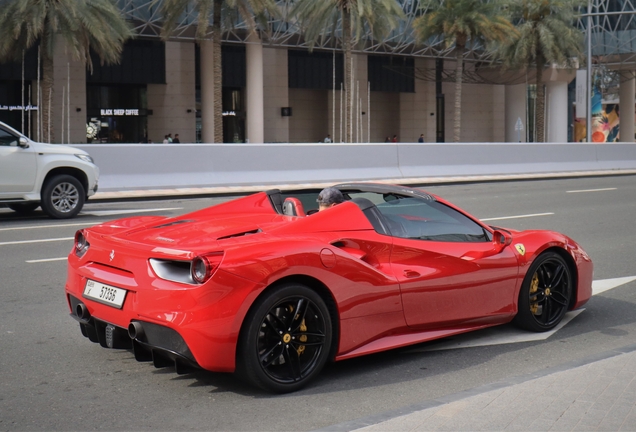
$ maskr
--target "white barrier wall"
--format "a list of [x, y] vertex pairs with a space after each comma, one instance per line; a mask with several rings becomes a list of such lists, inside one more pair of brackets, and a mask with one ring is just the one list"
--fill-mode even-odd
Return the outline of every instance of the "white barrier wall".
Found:
[[319, 143], [315, 144], [97, 144], [75, 145], [91, 154], [100, 168], [99, 191], [117, 191], [143, 189], [317, 183], [368, 180], [476, 175], [530, 174], [606, 170], [636, 169], [636, 144], [628, 143], [598, 144], [576, 143], [457, 143], [426, 143], [330, 144]]

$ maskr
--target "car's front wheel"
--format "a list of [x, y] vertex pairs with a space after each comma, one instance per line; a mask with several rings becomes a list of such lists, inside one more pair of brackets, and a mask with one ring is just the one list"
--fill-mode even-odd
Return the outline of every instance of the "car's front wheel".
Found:
[[517, 325], [527, 330], [538, 332], [551, 330], [559, 324], [569, 307], [573, 289], [573, 281], [568, 264], [557, 252], [546, 252], [536, 258], [525, 277], [520, 291], [518, 305], [518, 313], [514, 320]]
[[304, 285], [296, 284], [287, 284], [267, 293], [256, 302], [246, 317], [239, 344], [237, 363], [237, 372], [253, 384], [267, 390], [282, 393], [295, 391], [303, 387], [320, 372], [328, 358], [332, 340], [332, 324], [329, 310], [321, 297], [314, 291]]
[[42, 190], [41, 197], [41, 205], [43, 210], [51, 217], [57, 219], [62, 219], [71, 218], [77, 215], [81, 210], [84, 204], [86, 195], [83, 185], [76, 178], [69, 175], [57, 175], [46, 182]]

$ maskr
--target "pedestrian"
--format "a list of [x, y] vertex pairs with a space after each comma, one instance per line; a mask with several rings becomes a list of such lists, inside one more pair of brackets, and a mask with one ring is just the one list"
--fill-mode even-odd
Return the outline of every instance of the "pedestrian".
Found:
[[328, 134], [324, 140], [325, 143], [331, 143], [332, 141], [330, 134]]
[[385, 138], [385, 142], [391, 142], [390, 136], [388, 136]]
[[167, 136], [168, 143], [172, 143], [173, 142], [172, 135], [170, 132]]
[[393, 135], [393, 137], [391, 141], [392, 142], [396, 143], [398, 142], [397, 135]]
[[169, 143], [168, 139], [168, 135], [165, 135], [164, 137], [163, 144], [167, 144]]
[[418, 139], [418, 143], [424, 143], [424, 134], [421, 134], [419, 138]]
[[172, 141], [172, 143], [180, 143], [179, 134], [177, 133]]

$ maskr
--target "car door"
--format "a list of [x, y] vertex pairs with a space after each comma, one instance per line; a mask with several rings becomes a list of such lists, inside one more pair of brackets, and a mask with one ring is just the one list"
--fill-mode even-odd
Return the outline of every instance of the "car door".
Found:
[[36, 175], [36, 155], [32, 148], [24, 148], [19, 146], [19, 137], [4, 128], [0, 127], [0, 197], [11, 197], [19, 193], [26, 193], [32, 191], [34, 187]]
[[506, 321], [513, 313], [518, 271], [518, 262], [515, 254], [510, 247], [493, 243], [491, 234], [472, 219], [452, 208], [436, 201], [413, 198], [403, 198], [376, 206], [389, 221], [395, 237], [391, 257], [391, 265], [400, 285], [404, 313], [407, 324], [412, 327], [431, 328], [486, 324]]

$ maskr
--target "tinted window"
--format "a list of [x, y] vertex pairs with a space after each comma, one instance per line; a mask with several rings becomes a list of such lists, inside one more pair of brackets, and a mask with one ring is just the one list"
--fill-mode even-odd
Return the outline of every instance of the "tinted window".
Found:
[[0, 128], [0, 145], [3, 146], [17, 146], [18, 144], [18, 138], [4, 129]]

